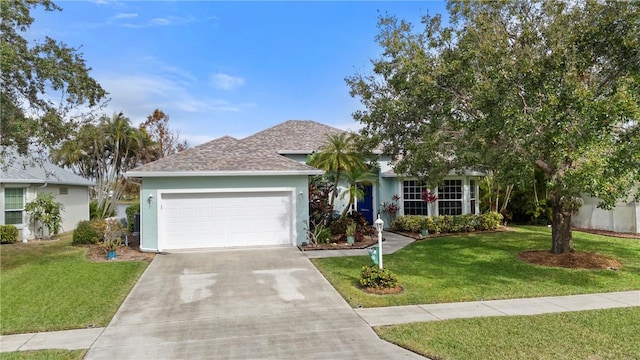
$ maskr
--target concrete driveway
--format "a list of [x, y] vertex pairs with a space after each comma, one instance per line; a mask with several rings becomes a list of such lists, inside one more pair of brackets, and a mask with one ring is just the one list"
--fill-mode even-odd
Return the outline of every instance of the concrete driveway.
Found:
[[415, 354], [379, 339], [370, 327], [348, 305], [302, 253], [292, 248], [266, 248], [262, 249], [177, 253], [156, 256], [107, 328], [90, 349], [85, 359], [368, 359], [425, 359]]

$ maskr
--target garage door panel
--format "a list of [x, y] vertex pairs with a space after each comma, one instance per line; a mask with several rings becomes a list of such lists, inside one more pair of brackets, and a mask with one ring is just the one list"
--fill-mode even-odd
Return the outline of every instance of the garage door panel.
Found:
[[161, 212], [161, 248], [166, 249], [195, 248], [292, 244], [292, 197], [291, 192], [247, 192], [243, 193], [162, 193]]

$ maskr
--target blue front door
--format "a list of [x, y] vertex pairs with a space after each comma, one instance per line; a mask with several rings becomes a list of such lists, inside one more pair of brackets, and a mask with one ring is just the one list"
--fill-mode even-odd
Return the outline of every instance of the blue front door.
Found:
[[372, 192], [373, 186], [369, 185], [363, 187], [364, 195], [363, 200], [358, 200], [358, 210], [365, 218], [369, 223], [373, 223], [374, 219], [373, 210], [373, 196]]

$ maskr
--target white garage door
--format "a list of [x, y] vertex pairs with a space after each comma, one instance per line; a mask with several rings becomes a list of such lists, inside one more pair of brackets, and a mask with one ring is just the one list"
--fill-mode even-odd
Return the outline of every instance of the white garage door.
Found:
[[183, 249], [266, 245], [292, 245], [292, 205], [291, 192], [245, 192], [241, 193], [162, 193], [160, 224], [160, 249]]

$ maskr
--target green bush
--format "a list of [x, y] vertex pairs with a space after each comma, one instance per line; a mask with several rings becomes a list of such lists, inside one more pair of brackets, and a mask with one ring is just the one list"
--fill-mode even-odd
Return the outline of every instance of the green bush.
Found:
[[398, 231], [404, 231], [418, 233], [423, 227], [425, 223], [429, 233], [451, 233], [494, 230], [498, 229], [502, 219], [502, 215], [496, 212], [489, 212], [489, 213], [478, 215], [471, 214], [467, 215], [443, 215], [431, 217], [427, 217], [418, 215], [407, 215], [398, 217], [391, 225], [392, 229]]
[[369, 265], [362, 268], [361, 274], [360, 283], [363, 287], [380, 289], [387, 288], [393, 288], [398, 285], [398, 281], [396, 275], [386, 269], [381, 269], [376, 265]]
[[[423, 220], [424, 216], [416, 215], [407, 215], [403, 216], [400, 216], [390, 225], [393, 230], [399, 231], [420, 232], [421, 228], [421, 224]], [[431, 229], [428, 230], [431, 231]]]
[[501, 214], [497, 212], [488, 212], [479, 216], [478, 221], [478, 230], [484, 231], [489, 230], [494, 230], [498, 229], [503, 218]]
[[125, 211], [126, 213], [127, 225], [127, 229], [129, 232], [133, 232], [134, 228], [134, 223], [135, 217], [134, 219], [135, 214], [141, 213], [140, 212], [140, 205], [141, 204], [137, 203], [131, 205], [127, 207]]
[[18, 230], [16, 226], [12, 225], [0, 225], [0, 243], [5, 244], [13, 243], [17, 241], [18, 239]]
[[95, 244], [99, 242], [100, 238], [98, 233], [91, 224], [91, 221], [81, 221], [76, 228], [73, 233], [72, 238], [72, 245], [89, 244]]
[[[101, 215], [103, 211], [98, 207], [98, 201], [96, 200], [92, 200], [89, 205], [90, 217], [91, 220], [102, 218], [102, 215]], [[110, 210], [110, 212], [105, 216], [108, 217], [112, 217], [116, 215], [116, 209], [114, 208]]]

